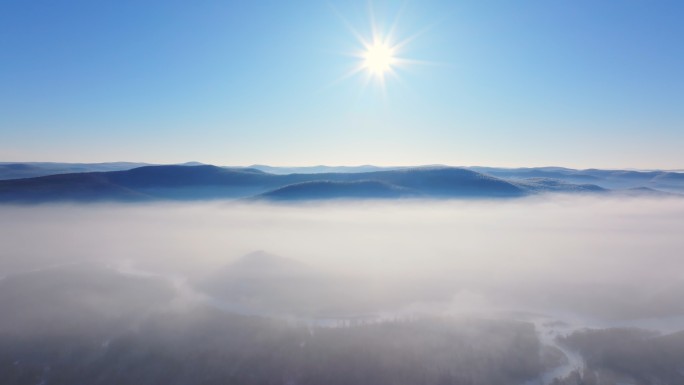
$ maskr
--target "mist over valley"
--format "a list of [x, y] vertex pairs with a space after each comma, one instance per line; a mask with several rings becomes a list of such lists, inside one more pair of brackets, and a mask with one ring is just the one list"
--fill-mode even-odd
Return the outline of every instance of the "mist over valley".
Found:
[[[383, 383], [561, 384], [592, 383], [674, 384], [682, 379], [683, 340], [677, 336], [684, 328], [682, 244], [684, 199], [664, 198], [545, 195], [514, 200], [482, 200], [336, 201], [278, 204], [259, 202], [60, 204], [1, 206], [0, 306], [7, 310], [0, 317], [0, 375], [11, 383], [68, 383], [85, 378], [96, 383], [281, 383], [340, 383], [376, 381]], [[625, 349], [634, 344], [647, 344], [652, 366], [639, 350]], [[644, 363], [640, 367], [624, 366], [630, 359]]]

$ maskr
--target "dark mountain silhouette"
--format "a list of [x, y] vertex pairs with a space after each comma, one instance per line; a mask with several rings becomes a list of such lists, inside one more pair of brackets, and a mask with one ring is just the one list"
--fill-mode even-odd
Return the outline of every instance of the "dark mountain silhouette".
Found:
[[276, 200], [304, 200], [327, 199], [350, 198], [371, 198], [375, 199], [388, 198], [397, 198], [415, 196], [419, 195], [418, 193], [409, 189], [401, 187], [384, 182], [370, 180], [366, 181], [316, 181], [304, 182], [290, 185], [259, 195], [258, 198]]
[[101, 172], [127, 170], [147, 165], [146, 163], [123, 162], [95, 163], [64, 163], [42, 162], [18, 162], [10, 163], [0, 162], [0, 180], [28, 178], [59, 174], [90, 172]]
[[682, 197], [682, 194], [665, 191], [662, 191], [646, 187], [636, 187], [632, 188], [617, 190], [613, 192], [618, 195], [629, 196], [641, 197], [648, 196], [658, 198], [667, 198]]
[[472, 167], [468, 167], [468, 169], [505, 179], [512, 180], [535, 178], [551, 178], [574, 184], [583, 184], [590, 183], [608, 189], [629, 189], [645, 187], [647, 188], [678, 193], [684, 193], [684, 173], [671, 171], [659, 171], [609, 170], [592, 169], [580, 170], [558, 167], [516, 168]]
[[110, 180], [106, 173], [79, 173], [75, 174], [63, 174], [34, 178], [0, 181], [0, 201], [9, 202], [36, 202], [59, 201], [82, 201], [86, 202], [107, 200], [124, 201], [141, 201], [153, 199], [149, 195], [115, 183]]
[[415, 190], [427, 195], [437, 197], [512, 197], [526, 195], [526, 191], [505, 180], [465, 169], [446, 167], [425, 167], [423, 168], [415, 168], [367, 173], [368, 179], [379, 180], [399, 186]]
[[[605, 193], [605, 186], [595, 184], [575, 183], [562, 179], [540, 178], [513, 178], [505, 179], [462, 168], [444, 167], [424, 167], [356, 173], [329, 173], [276, 175], [252, 168], [229, 168], [206, 165], [166, 165], [162, 166], [147, 166], [121, 171], [72, 173], [22, 179], [0, 180], [0, 202], [17, 202], [32, 203], [58, 201], [73, 201], [82, 202], [220, 199], [257, 197], [261, 199], [284, 200], [331, 199], [344, 198], [387, 199], [410, 197], [433, 198], [510, 198], [545, 192], [566, 193]], [[670, 176], [658, 174], [671, 184], [679, 183], [678, 175]]]
[[566, 193], [570, 192], [589, 193], [595, 193], [606, 192], [607, 190], [599, 186], [592, 184], [575, 184], [563, 181], [563, 180], [548, 178], [530, 178], [512, 182], [516, 185], [525, 188], [534, 190], [538, 192], [561, 192]]
[[262, 194], [260, 198], [280, 200], [297, 200], [343, 198], [390, 198], [413, 197], [442, 198], [474, 198], [519, 197], [532, 192], [507, 181], [468, 170], [455, 168], [441, 167], [424, 167], [362, 173], [326, 174], [314, 174], [322, 180], [289, 185], [279, 189]]
[[[0, 201], [11, 202], [78, 201], [121, 200], [125, 201], [157, 199], [202, 199], [248, 197], [269, 192], [287, 186], [305, 182], [319, 182], [274, 192], [273, 196], [286, 196], [290, 199], [305, 199], [309, 196], [321, 198], [330, 197], [360, 197], [391, 198], [403, 195], [412, 190], [429, 197], [452, 197], [467, 196], [490, 197], [526, 195], [524, 190], [506, 181], [467, 170], [451, 168], [422, 168], [364, 173], [343, 173], [275, 175], [248, 168], [223, 168], [209, 165], [197, 166], [147, 166], [124, 171], [65, 174], [25, 179], [0, 181]], [[298, 198], [294, 192], [301, 193]]]
[[135, 201], [157, 199], [198, 199], [247, 196], [262, 192], [267, 189], [277, 187], [280, 183], [270, 179], [268, 174], [252, 169], [229, 169], [212, 166], [175, 166], [147, 166], [124, 171], [65, 174], [15, 180], [0, 181], [0, 201], [29, 202], [64, 201]]
[[190, 166], [176, 165], [168, 166], [147, 166], [125, 171], [107, 173], [105, 176], [114, 183], [132, 188], [155, 188], [162, 187], [167, 188], [191, 186], [247, 186], [268, 185], [268, 174], [255, 169], [225, 168], [209, 165]]
[[287, 174], [302, 173], [306, 174], [323, 173], [353, 173], [378, 171], [399, 169], [407, 167], [380, 167], [371, 165], [351, 166], [327, 166], [323, 165], [298, 167], [277, 167], [265, 165], [253, 165], [248, 167], [251, 168], [258, 169], [265, 172], [276, 174]]
[[519, 168], [505, 168], [483, 167], [468, 167], [467, 169], [502, 178], [526, 179], [529, 178], [544, 178], [561, 179], [561, 180], [590, 183], [600, 181], [600, 177], [595, 176], [584, 173], [580, 170], [558, 167]]

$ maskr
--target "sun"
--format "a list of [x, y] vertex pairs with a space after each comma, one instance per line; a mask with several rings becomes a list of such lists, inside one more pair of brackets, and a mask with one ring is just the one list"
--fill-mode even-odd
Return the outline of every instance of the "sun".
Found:
[[334, 82], [360, 75], [363, 81], [363, 89], [372, 84], [382, 91], [383, 96], [386, 96], [386, 92], [389, 81], [393, 80], [401, 83], [400, 75], [415, 64], [429, 63], [405, 56], [407, 52], [407, 47], [427, 29], [421, 30], [412, 35], [398, 34], [398, 28], [399, 18], [403, 11], [403, 8], [398, 11], [393, 21], [376, 21], [374, 10], [370, 6], [369, 11], [369, 28], [363, 30], [358, 30], [338, 12], [338, 16], [356, 39], [355, 46], [352, 50], [346, 51], [345, 55], [353, 57], [354, 61], [349, 70]]
[[363, 60], [362, 66], [373, 75], [382, 77], [386, 73], [392, 70], [393, 65], [396, 63], [395, 53], [395, 49], [387, 43], [379, 42], [374, 42], [374, 43], [365, 47], [365, 51], [362, 56]]

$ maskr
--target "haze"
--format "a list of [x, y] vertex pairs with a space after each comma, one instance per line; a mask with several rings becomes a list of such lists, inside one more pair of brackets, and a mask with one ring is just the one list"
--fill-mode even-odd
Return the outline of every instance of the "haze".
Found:
[[[433, 384], [444, 378], [452, 384], [576, 384], [602, 377], [605, 384], [641, 384], [643, 378], [655, 378], [665, 384], [677, 384], [684, 346], [680, 331], [684, 330], [684, 262], [681, 258], [684, 206], [682, 198], [616, 198], [549, 194], [540, 197], [510, 200], [450, 200], [332, 201], [324, 203], [278, 204], [229, 202], [134, 204], [0, 205], [1, 244], [0, 275], [0, 305], [6, 310], [0, 318], [0, 360], [7, 365], [0, 375], [16, 384], [31, 383], [30, 377], [56, 385], [89, 378], [94, 383], [157, 383], [200, 384], [204, 378], [249, 385], [286, 377], [297, 383], [397, 382]], [[624, 348], [632, 344], [649, 345], [649, 356]], [[296, 352], [279, 355], [289, 344], [297, 343]], [[77, 371], [80, 360], [88, 360], [87, 372]], [[638, 360], [639, 366], [622, 367], [625, 360]], [[171, 379], [167, 372], [172, 366], [178, 375]]]
[[0, 385], [684, 385], [684, 122], [684, 1], [452, 1], [448, 0], [206, 1], [4, 1], [0, 5]]
[[622, 314], [615, 303], [582, 304], [580, 309], [565, 308], [580, 300], [601, 301], [592, 294], [597, 286], [614, 290], [615, 300], [651, 299], [662, 291], [682, 284], [684, 263], [681, 259], [684, 201], [680, 199], [652, 200], [641, 198], [607, 199], [560, 197], [500, 202], [486, 201], [427, 201], [371, 202], [288, 205], [216, 203], [133, 205], [51, 205], [20, 207], [2, 206], [0, 242], [3, 246], [1, 265], [3, 275], [68, 263], [88, 261], [193, 279], [225, 266], [245, 255], [258, 250], [304, 263], [321, 270], [399, 285], [421, 285], [429, 298], [406, 298], [406, 304], [420, 300], [448, 302], [464, 293], [482, 299], [481, 305], [528, 310], [540, 306], [555, 310], [585, 311], [593, 315], [643, 317], [677, 312], [682, 309], [658, 309], [659, 314], [651, 314], [657, 306]]

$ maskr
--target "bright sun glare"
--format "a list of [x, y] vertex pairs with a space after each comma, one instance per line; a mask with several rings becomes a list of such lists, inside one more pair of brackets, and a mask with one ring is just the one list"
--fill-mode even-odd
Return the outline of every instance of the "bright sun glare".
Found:
[[376, 42], [371, 45], [367, 46], [363, 56], [363, 67], [374, 75], [381, 76], [392, 69], [392, 65], [395, 63], [394, 49], [385, 43], [380, 42]]
[[[344, 23], [356, 38], [358, 45], [356, 49], [348, 53], [357, 59], [355, 64], [341, 79], [360, 74], [364, 74], [364, 88], [373, 81], [385, 94], [387, 79], [399, 80], [399, 70], [404, 69], [408, 66], [423, 62], [404, 57], [406, 46], [414, 40], [423, 31], [402, 39], [397, 39], [397, 26], [400, 12], [392, 23], [377, 23], [372, 8], [369, 12], [370, 24], [370, 34], [366, 35], [357, 30], [345, 19], [340, 15]], [[383, 25], [389, 25], [385, 29]]]

